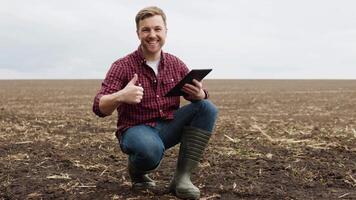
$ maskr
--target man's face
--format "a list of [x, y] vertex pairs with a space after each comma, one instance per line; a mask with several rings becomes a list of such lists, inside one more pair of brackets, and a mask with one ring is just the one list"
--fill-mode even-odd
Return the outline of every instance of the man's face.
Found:
[[144, 53], [153, 54], [160, 53], [160, 51], [165, 42], [167, 30], [163, 20], [161, 16], [159, 15], [154, 15], [156, 16], [149, 17], [139, 21], [137, 33], [143, 49]]

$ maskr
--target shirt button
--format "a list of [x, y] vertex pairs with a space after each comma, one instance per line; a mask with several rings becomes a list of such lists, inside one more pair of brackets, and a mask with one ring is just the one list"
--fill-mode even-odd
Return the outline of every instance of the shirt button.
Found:
[[153, 82], [156, 83], [156, 80], [154, 78]]
[[156, 95], [157, 98], [159, 98], [159, 95]]

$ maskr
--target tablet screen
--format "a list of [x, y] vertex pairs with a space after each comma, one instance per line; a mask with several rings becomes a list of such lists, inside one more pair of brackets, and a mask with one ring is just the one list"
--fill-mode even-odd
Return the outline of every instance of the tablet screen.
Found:
[[188, 84], [192, 84], [192, 80], [195, 79], [198, 81], [200, 81], [208, 74], [213, 70], [211, 69], [193, 69], [178, 83], [166, 94], [165, 93], [165, 97], [178, 96], [182, 96], [186, 94], [182, 91], [181, 90], [184, 85], [188, 83]]

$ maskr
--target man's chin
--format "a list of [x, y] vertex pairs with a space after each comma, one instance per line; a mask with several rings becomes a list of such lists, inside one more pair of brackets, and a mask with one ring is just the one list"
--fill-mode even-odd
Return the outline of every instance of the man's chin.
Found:
[[145, 52], [151, 54], [155, 54], [160, 52], [161, 48], [146, 48], [145, 46], [144, 50]]

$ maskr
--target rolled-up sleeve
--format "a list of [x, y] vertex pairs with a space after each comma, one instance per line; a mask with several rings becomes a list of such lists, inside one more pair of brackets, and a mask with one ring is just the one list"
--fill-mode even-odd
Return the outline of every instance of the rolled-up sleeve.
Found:
[[102, 96], [114, 93], [122, 89], [124, 84], [124, 79], [125, 75], [124, 71], [124, 67], [120, 66], [121, 65], [117, 63], [113, 63], [110, 69], [106, 75], [106, 77], [103, 81], [100, 89], [94, 98], [92, 109], [95, 114], [100, 117], [104, 117], [108, 115], [101, 112], [99, 106], [100, 99]]

